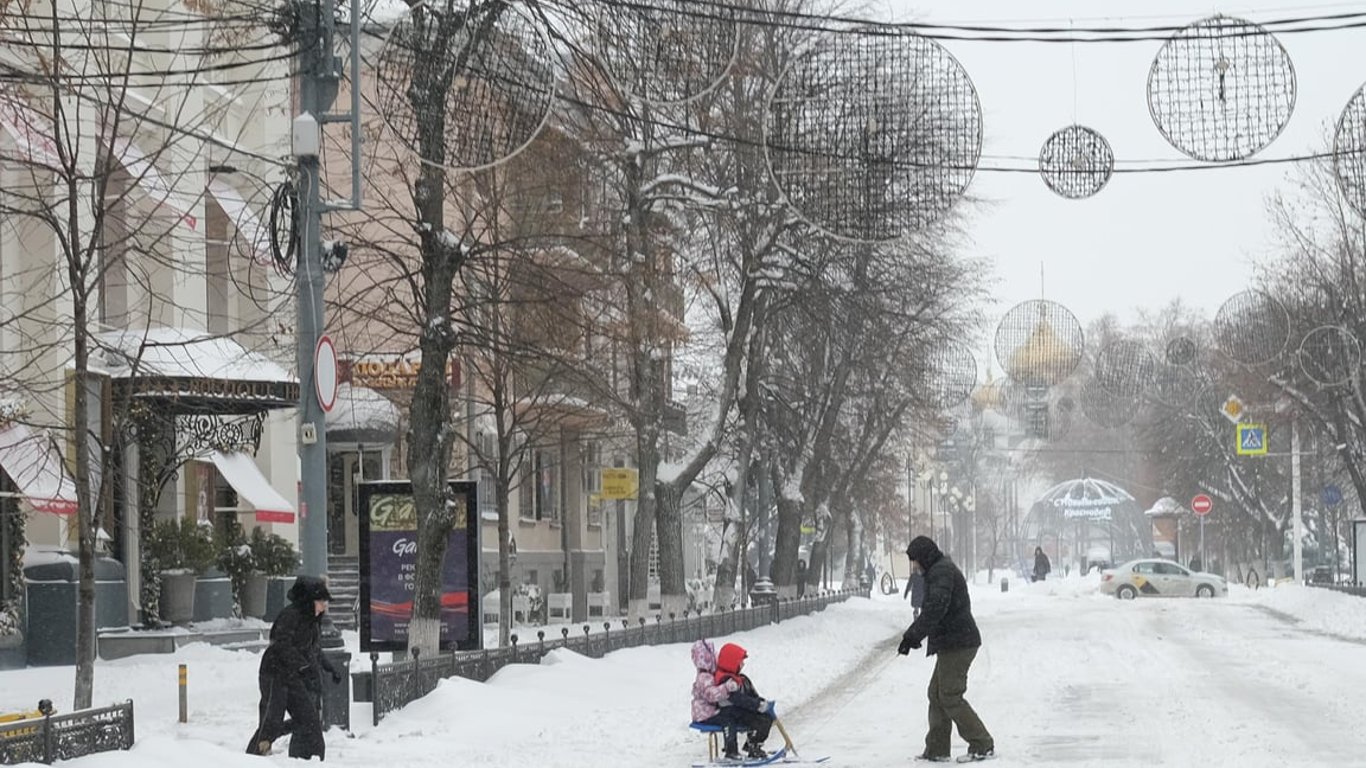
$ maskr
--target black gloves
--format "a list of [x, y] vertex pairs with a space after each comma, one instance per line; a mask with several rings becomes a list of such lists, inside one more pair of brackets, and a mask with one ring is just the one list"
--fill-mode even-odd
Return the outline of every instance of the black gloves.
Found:
[[921, 646], [921, 642], [913, 638], [909, 631], [903, 635], [897, 650], [899, 655], [907, 655], [911, 649], [919, 649]]

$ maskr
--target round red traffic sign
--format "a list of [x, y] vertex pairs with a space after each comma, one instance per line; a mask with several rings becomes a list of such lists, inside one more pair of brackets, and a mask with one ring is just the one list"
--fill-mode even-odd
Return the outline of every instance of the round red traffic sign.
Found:
[[1212, 500], [1208, 495], [1202, 494], [1194, 496], [1191, 502], [1191, 509], [1197, 516], [1203, 516], [1209, 513], [1212, 508]]
[[322, 335], [318, 340], [315, 348], [314, 369], [314, 379], [317, 398], [322, 410], [329, 413], [335, 405], [338, 392], [337, 355], [334, 344], [328, 335]]

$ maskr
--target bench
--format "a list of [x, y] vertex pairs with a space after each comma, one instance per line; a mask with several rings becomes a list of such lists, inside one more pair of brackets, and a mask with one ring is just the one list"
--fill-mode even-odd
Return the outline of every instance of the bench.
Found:
[[548, 597], [547, 606], [549, 619], [555, 619], [557, 618], [567, 620], [571, 617], [573, 598], [572, 593], [551, 593]]

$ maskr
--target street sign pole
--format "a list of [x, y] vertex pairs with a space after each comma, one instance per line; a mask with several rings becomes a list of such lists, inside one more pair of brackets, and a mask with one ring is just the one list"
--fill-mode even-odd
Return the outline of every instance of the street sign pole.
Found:
[[1199, 494], [1192, 498], [1190, 508], [1199, 517], [1199, 534], [1198, 555], [1201, 571], [1206, 570], [1205, 531], [1205, 518], [1212, 509], [1213, 501], [1207, 494]]
[[1303, 583], [1302, 561], [1303, 557], [1303, 522], [1301, 496], [1301, 470], [1299, 437], [1298, 433], [1297, 418], [1292, 417], [1291, 422], [1292, 484], [1293, 538], [1293, 555], [1294, 577], [1297, 583]]
[[1206, 560], [1205, 545], [1205, 516], [1201, 515], [1199, 519], [1200, 520], [1199, 535], [1199, 547], [1201, 571], [1209, 570]]

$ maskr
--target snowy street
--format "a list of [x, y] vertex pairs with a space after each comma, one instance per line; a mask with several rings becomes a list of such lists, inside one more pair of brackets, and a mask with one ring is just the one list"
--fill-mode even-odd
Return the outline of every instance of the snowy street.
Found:
[[[1302, 764], [1311, 757], [1350, 765], [1366, 754], [1356, 703], [1366, 684], [1366, 600], [1293, 586], [1253, 592], [1237, 587], [1230, 599], [1119, 601], [1092, 593], [1095, 581], [1074, 579], [1029, 585], [1013, 581], [1008, 594], [982, 584], [973, 590], [985, 644], [972, 670], [968, 696], [995, 736], [999, 756], [992, 765], [1279, 766]], [[557, 651], [543, 666], [508, 667], [487, 684], [449, 679], [432, 695], [370, 727], [368, 704], [353, 705], [354, 739], [332, 730], [328, 735], [329, 765], [444, 766], [453, 762], [491, 766], [687, 766], [706, 759], [705, 738], [686, 729], [690, 666], [686, 644], [620, 651], [601, 661]], [[911, 612], [899, 598], [879, 596], [834, 607], [819, 615], [726, 638], [750, 649], [749, 672], [763, 693], [777, 700], [784, 723], [803, 756], [833, 756], [827, 765], [866, 768], [907, 765], [922, 746], [926, 684], [933, 662], [918, 651], [905, 658], [895, 656], [895, 643]], [[183, 768], [191, 756], [196, 767], [261, 765], [241, 752], [255, 720], [257, 656], [194, 645], [175, 656], [142, 656], [99, 665], [96, 701], [135, 698], [139, 741], [131, 753], [106, 753], [77, 761], [84, 768]], [[46, 695], [64, 708], [70, 697], [70, 668], [33, 668], [0, 674], [0, 712], [24, 708]], [[190, 724], [176, 725], [175, 665], [182, 660], [190, 666]], [[282, 753], [268, 759], [289, 766]], [[782, 744], [776, 729], [769, 746]]]

